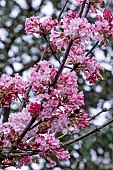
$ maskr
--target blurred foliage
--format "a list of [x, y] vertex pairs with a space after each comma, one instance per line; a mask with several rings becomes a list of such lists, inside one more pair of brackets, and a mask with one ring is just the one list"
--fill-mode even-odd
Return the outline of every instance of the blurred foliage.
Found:
[[[32, 66], [38, 62], [42, 54], [41, 53], [42, 44], [46, 44], [43, 39], [39, 39], [35, 36], [29, 36], [25, 34], [24, 25], [26, 18], [34, 15], [38, 15], [42, 17], [49, 16], [56, 18], [62, 6], [65, 1], [57, 0], [20, 0], [22, 1], [14, 0], [0, 0], [0, 75], [6, 73], [12, 76], [14, 73], [18, 73], [21, 75]], [[113, 170], [113, 125], [111, 124], [99, 132], [88, 137], [83, 140], [76, 143], [67, 147], [71, 154], [69, 161], [65, 163], [57, 162], [57, 165], [54, 170], [59, 167], [59, 170], [76, 170], [96, 170], [94, 169], [103, 170]], [[112, 74], [113, 64], [113, 41], [110, 40], [107, 47], [100, 46], [93, 51], [93, 55], [97, 57], [101, 65], [105, 70], [102, 74], [104, 78], [104, 81], [99, 82], [95, 85], [90, 85], [83, 80], [82, 76], [78, 79], [79, 84], [79, 88], [84, 91], [85, 99], [85, 108], [86, 112], [97, 114], [99, 109], [101, 110], [104, 107], [113, 107], [113, 92], [112, 88], [113, 78]], [[50, 169], [48, 162], [44, 161], [40, 170], [46, 170]], [[64, 14], [65, 14], [67, 10], [74, 9], [76, 7], [72, 5], [71, 1], [66, 8]], [[107, 3], [107, 8], [113, 9], [113, 0], [109, 0]], [[112, 111], [108, 111], [106, 115], [106, 121], [112, 117]], [[84, 131], [88, 131], [95, 127], [95, 123], [92, 121], [92, 125]], [[71, 136], [67, 136], [62, 139], [64, 141], [71, 139]], [[102, 124], [101, 119], [103, 117], [100, 117], [98, 123]], [[31, 170], [34, 168], [30, 164], [29, 169]], [[89, 18], [92, 23], [95, 18]], [[37, 158], [37, 163], [40, 164], [40, 159]], [[83, 133], [82, 130], [79, 135]], [[78, 134], [74, 136], [77, 138]]]

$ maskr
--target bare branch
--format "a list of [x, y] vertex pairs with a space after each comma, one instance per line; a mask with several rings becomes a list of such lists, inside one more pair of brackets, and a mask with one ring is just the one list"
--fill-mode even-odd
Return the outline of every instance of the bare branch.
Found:
[[63, 58], [62, 62], [55, 77], [51, 85], [52, 86], [54, 86], [56, 84], [60, 74], [62, 71], [67, 58], [70, 50], [73, 43], [73, 41], [72, 39], [69, 43], [64, 55]]
[[87, 15], [89, 11], [91, 3], [92, 2], [89, 2], [87, 7], [86, 12], [84, 17], [87, 17]]
[[85, 56], [87, 57], [95, 48], [98, 44], [99, 42], [98, 40], [95, 44], [88, 52]]
[[64, 143], [61, 144], [61, 147], [67, 146], [71, 144], [79, 141], [87, 137], [87, 136], [91, 136], [90, 135], [95, 133], [99, 131], [113, 122], [113, 119], [111, 119], [111, 120], [101, 126], [98, 127], [92, 130], [81, 136], [76, 139], [73, 139]]
[[57, 19], [59, 23], [62, 13], [63, 13], [66, 6], [69, 0], [66, 0], [66, 1], [59, 14]]
[[82, 5], [79, 15], [80, 19], [82, 17], [83, 9], [84, 11], [85, 5], [87, 0], [84, 0], [82, 4]]
[[28, 124], [24, 130], [22, 132], [18, 138], [15, 142], [11, 147], [10, 152], [13, 150], [17, 149], [17, 146], [25, 135], [28, 131], [34, 122], [35, 122], [36, 118], [31, 118], [30, 122]]
[[90, 118], [89, 121], [93, 120], [94, 119], [101, 114], [101, 113], [106, 112], [113, 109], [113, 108], [107, 109], [108, 108], [103, 108], [100, 112]]

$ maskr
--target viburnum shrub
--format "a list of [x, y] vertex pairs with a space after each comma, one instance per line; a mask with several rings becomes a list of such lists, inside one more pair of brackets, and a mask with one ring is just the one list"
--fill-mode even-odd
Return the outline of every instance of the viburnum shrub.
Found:
[[[0, 167], [4, 169], [9, 166], [14, 166], [20, 169], [22, 165], [27, 165], [34, 162], [34, 156], [38, 155], [48, 160], [53, 168], [55, 165], [54, 157], [61, 161], [69, 160], [70, 156], [68, 150], [65, 150], [64, 147], [79, 140], [101, 129], [111, 123], [113, 120], [111, 120], [105, 124], [83, 135], [78, 138], [74, 138], [64, 143], [59, 140], [63, 137], [61, 136], [56, 137], [56, 133], [62, 131], [64, 138], [67, 133], [79, 133], [80, 129], [85, 129], [90, 123], [92, 119], [89, 114], [84, 112], [84, 96], [83, 92], [78, 90], [78, 85], [77, 78], [80, 73], [82, 73], [87, 81], [91, 84], [103, 79], [100, 73], [101, 68], [95, 57], [92, 57], [90, 54], [95, 47], [99, 44], [107, 45], [108, 39], [113, 38], [113, 15], [110, 9], [105, 9], [101, 8], [101, 4], [106, 2], [102, 0], [73, 0], [73, 4], [80, 9], [79, 13], [73, 10], [68, 12], [65, 16], [61, 17], [68, 1], [66, 1], [57, 19], [48, 18], [43, 20], [38, 16], [32, 16], [25, 21], [25, 29], [27, 34], [38, 34], [40, 38], [44, 38], [47, 42], [47, 46], [42, 48], [42, 58], [34, 67], [29, 69], [29, 82], [25, 81], [17, 74], [13, 77], [3, 74], [0, 79], [0, 103], [1, 109], [8, 108], [17, 102], [20, 102], [18, 113], [10, 113], [8, 121], [0, 124]], [[90, 13], [96, 14], [97, 18], [95, 23], [90, 23], [87, 18], [88, 11]], [[59, 63], [59, 67], [50, 61], [46, 61], [46, 55], [53, 56]], [[29, 94], [31, 90], [35, 97], [32, 99]], [[96, 44], [87, 52], [88, 47], [92, 44]], [[100, 114], [98, 113], [94, 118]], [[102, 110], [106, 112], [106, 109]]]

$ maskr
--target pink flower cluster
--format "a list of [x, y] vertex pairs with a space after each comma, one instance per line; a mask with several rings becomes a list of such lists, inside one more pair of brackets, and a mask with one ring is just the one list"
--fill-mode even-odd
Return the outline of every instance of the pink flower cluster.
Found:
[[50, 39], [52, 45], [53, 43], [53, 46], [57, 47], [58, 50], [65, 50], [70, 40], [74, 40], [73, 45], [74, 46], [79, 47], [81, 43], [82, 44], [86, 44], [87, 42], [90, 38], [92, 34], [91, 31], [90, 26], [91, 26], [87, 19], [85, 18], [79, 18], [74, 11], [70, 11], [63, 19], [61, 19], [60, 23], [56, 27], [51, 30]]
[[[8, 121], [8, 122], [3, 123], [5, 124], [0, 125], [0, 136], [3, 137], [4, 141], [3, 139], [3, 146], [6, 147], [11, 145], [12, 141], [13, 140], [17, 139], [17, 138], [25, 128], [29, 122], [29, 121], [31, 118], [31, 117], [30, 113], [29, 113], [27, 108], [24, 108], [21, 112], [15, 113], [10, 114]], [[25, 137], [23, 139], [24, 142], [28, 139], [34, 136], [35, 136], [36, 132], [36, 128], [35, 128], [31, 130], [25, 135]]]
[[[7, 151], [10, 155], [10, 150], [16, 154], [16, 151], [25, 155], [21, 158], [17, 155], [15, 159], [5, 159], [1, 162], [5, 165], [13, 165], [20, 167], [23, 165], [27, 165], [32, 162], [32, 155], [36, 154], [47, 159], [53, 167], [55, 163], [53, 159], [48, 155], [54, 155], [57, 159], [62, 161], [66, 160], [70, 157], [68, 151], [61, 148], [59, 139], [55, 138], [55, 133], [64, 130], [67, 132], [74, 132], [78, 133], [80, 129], [86, 128], [89, 124], [88, 119], [89, 115], [80, 108], [84, 106], [84, 94], [78, 90], [77, 76], [81, 71], [85, 76], [86, 80], [90, 83], [94, 83], [98, 80], [102, 78], [99, 72], [100, 66], [94, 57], [89, 57], [89, 53], [85, 52], [89, 44], [91, 44], [91, 40], [97, 40], [101, 43], [106, 44], [108, 36], [113, 38], [113, 16], [110, 10], [104, 10], [103, 16], [98, 16], [98, 20], [93, 24], [89, 23], [88, 19], [82, 17], [81, 19], [75, 11], [71, 11], [59, 21], [49, 18], [42, 21], [39, 16], [27, 18], [25, 24], [25, 29], [27, 34], [31, 34], [35, 33], [41, 36], [46, 37], [46, 36], [50, 37], [48, 52], [53, 55], [53, 51], [55, 52], [60, 51], [60, 54], [63, 55], [63, 60], [60, 61], [60, 67], [58, 68], [50, 62], [44, 60], [40, 62], [32, 68], [30, 68], [30, 75], [29, 82], [24, 82], [18, 74], [13, 77], [10, 77], [4, 74], [0, 79], [0, 107], [7, 107], [12, 103], [19, 99], [22, 107], [21, 111], [17, 113], [11, 113], [7, 122], [0, 125], [0, 149], [2, 152]], [[103, 0], [93, 0], [91, 1], [87, 0], [87, 6], [90, 1], [90, 9], [96, 12]], [[31, 101], [29, 94], [30, 88], [31, 86], [34, 93], [34, 102]], [[80, 6], [84, 0], [76, 0], [75, 2]], [[28, 96], [28, 102], [23, 105], [25, 101], [25, 96]], [[16, 144], [15, 150], [12, 149], [13, 144]], [[69, 46], [67, 45], [71, 42], [73, 43]]]
[[88, 83], [94, 83], [98, 81], [98, 80], [102, 80], [103, 79], [99, 72], [100, 70], [100, 65], [97, 61], [96, 58], [92, 57], [93, 58], [89, 57], [86, 57], [87, 52], [86, 54], [84, 51], [84, 47], [82, 46], [78, 48], [76, 47], [72, 47], [72, 49], [71, 49], [69, 54], [68, 57], [66, 64], [66, 66], [72, 65], [71, 66], [75, 65], [74, 66], [74, 71], [78, 74], [81, 70], [85, 76], [86, 80], [90, 82]]
[[10, 103], [11, 104], [16, 98], [17, 100], [17, 95], [19, 94], [23, 96], [24, 96], [24, 95], [26, 92], [28, 88], [29, 84], [28, 82], [22, 80], [22, 78], [17, 74], [13, 77], [8, 76], [4, 74], [3, 74], [1, 78], [0, 79], [0, 104], [3, 108], [3, 106], [8, 107]]
[[42, 157], [46, 158], [50, 163], [52, 167], [55, 166], [56, 162], [55, 164], [55, 161], [51, 160], [53, 159], [51, 158], [47, 155], [51, 154], [55, 156], [61, 161], [63, 161], [69, 159], [70, 156], [68, 151], [60, 148], [60, 141], [53, 136], [51, 135], [45, 135], [47, 136], [41, 135], [37, 135], [37, 136], [34, 142], [32, 142], [28, 144], [32, 149], [33, 150], [34, 150], [38, 149], [39, 151], [39, 155]]
[[31, 17], [26, 19], [25, 25], [25, 29], [27, 34], [31, 34], [36, 33], [40, 35], [40, 36], [44, 35], [48, 35], [50, 32], [52, 28], [54, 28], [57, 22], [57, 20], [52, 20], [52, 19], [51, 17], [47, 19], [46, 19], [43, 21], [41, 21], [41, 19], [38, 15], [37, 17], [33, 16]]
[[85, 76], [87, 81], [89, 81], [89, 83], [94, 83], [99, 80], [102, 80], [104, 78], [100, 75], [99, 70], [100, 72], [100, 64], [97, 63], [96, 58], [92, 57], [94, 58], [86, 57], [85, 56], [83, 63], [82, 63], [84, 67], [83, 70], [83, 72]]
[[[92, 1], [88, 0], [86, 2], [86, 7], [89, 3], [90, 1], [90, 8], [91, 12], [96, 12], [97, 10], [101, 10], [100, 6], [102, 3], [103, 1], [105, 3], [107, 1], [103, 0], [90, 0]], [[82, 5], [83, 1], [84, 0], [75, 0], [75, 5], [80, 7]]]
[[30, 105], [28, 107], [28, 112], [30, 112], [31, 116], [35, 118], [37, 118], [39, 116], [40, 108], [40, 104], [36, 102], [35, 103], [31, 102], [30, 101]]
[[[67, 128], [68, 130], [68, 124], [73, 125], [70, 120], [69, 118], [72, 113], [73, 115], [74, 110], [79, 109], [80, 109], [80, 107], [84, 105], [84, 97], [82, 92], [78, 92], [77, 78], [74, 72], [70, 72], [68, 71], [61, 73], [57, 82], [54, 88], [52, 86], [52, 81], [57, 71], [57, 70], [54, 65], [53, 65], [49, 62], [45, 61], [41, 61], [40, 63], [39, 61], [40, 68], [39, 72], [36, 72], [34, 68], [31, 69], [30, 79], [33, 89], [34, 90], [36, 94], [40, 94], [36, 97], [36, 101], [39, 102], [43, 101], [42, 105], [42, 109], [43, 108], [38, 117], [38, 119], [43, 121], [46, 120], [45, 122], [40, 125], [39, 124], [39, 129], [44, 132], [48, 130], [48, 128], [51, 133]], [[75, 123], [78, 129], [83, 125], [79, 126], [79, 120], [77, 116], [77, 125], [76, 122], [76, 115], [74, 116], [73, 123], [75, 120]], [[86, 121], [86, 126], [88, 126], [88, 120], [87, 122], [88, 115], [86, 114], [87, 115], [84, 120], [84, 124]], [[48, 92], [48, 88], [49, 90], [49, 95]]]
[[96, 40], [97, 40], [101, 43], [105, 43], [104, 44], [106, 47], [106, 43], [109, 41], [106, 39], [111, 38], [113, 38], [113, 15], [111, 11], [112, 10], [107, 9], [109, 10], [104, 10], [103, 15], [103, 17], [98, 15], [99, 16], [97, 16], [99, 20], [94, 23], [96, 24], [92, 24], [92, 31], [94, 35], [93, 34], [93, 39]]
[[56, 73], [56, 68], [52, 65], [51, 64], [51, 63], [44, 60], [45, 61], [40, 61], [38, 64], [38, 65], [40, 68], [38, 72], [36, 71], [37, 67], [37, 65], [34, 66], [36, 67], [31, 68], [30, 71], [30, 81], [32, 85], [34, 92], [39, 93], [43, 93], [47, 92], [49, 86], [52, 82], [52, 80], [53, 80]]

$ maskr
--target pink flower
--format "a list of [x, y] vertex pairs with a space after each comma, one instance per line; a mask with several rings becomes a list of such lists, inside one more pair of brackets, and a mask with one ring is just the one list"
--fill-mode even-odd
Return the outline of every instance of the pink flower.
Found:
[[32, 85], [33, 89], [35, 93], [41, 93], [39, 94], [46, 92], [47, 92], [48, 88], [52, 81], [56, 73], [56, 69], [54, 65], [51, 64], [51, 63], [44, 60], [45, 61], [40, 61], [38, 64], [40, 67], [39, 71], [37, 73], [36, 70], [37, 66], [34, 66], [36, 67], [30, 69], [30, 81]]
[[[24, 108], [21, 112], [16, 113], [12, 113], [9, 117], [8, 122], [11, 126], [12, 127], [16, 130], [15, 131], [19, 133], [20, 134], [25, 128], [31, 119], [32, 118], [30, 113], [28, 112], [28, 108]], [[23, 141], [24, 141], [28, 138], [30, 138], [34, 136], [35, 136], [36, 132], [36, 128], [35, 128], [31, 130], [24, 136]]]
[[57, 25], [56, 29], [52, 29], [51, 31], [50, 40], [53, 45], [57, 47], [58, 50], [60, 50], [64, 51], [66, 48], [70, 40], [74, 40], [73, 45], [74, 46], [78, 46], [83, 43], [83, 44], [90, 40], [90, 38], [92, 34], [91, 29], [90, 30], [91, 25], [90, 24], [86, 18], [81, 18], [77, 17], [75, 12], [72, 11], [62, 19], [61, 20], [59, 25]]
[[103, 79], [99, 72], [100, 68], [100, 64], [98, 62], [97, 64], [96, 58], [92, 57], [94, 58], [86, 57], [85, 56], [83, 63], [82, 64], [84, 65], [83, 72], [86, 78], [86, 80], [90, 82], [91, 83], [93, 83], [99, 80], [99, 79]]
[[32, 17], [26, 19], [25, 25], [25, 29], [27, 34], [31, 34], [35, 33], [40, 35], [41, 36], [49, 34], [52, 28], [54, 28], [57, 22], [56, 20], [52, 20], [52, 19], [51, 17], [47, 19], [46, 19], [43, 21], [42, 22], [39, 16], [34, 17], [36, 16], [32, 16]]
[[40, 108], [40, 104], [36, 102], [35, 103], [31, 102], [30, 103], [28, 107], [28, 112], [30, 112], [31, 116], [35, 118], [37, 118], [39, 116]]
[[[100, 5], [103, 4], [101, 3], [106, 1], [104, 0], [91, 0], [93, 1], [87, 0], [86, 3], [86, 7], [88, 3], [89, 5], [89, 2], [91, 2], [90, 7], [91, 12], [96, 12], [97, 10], [101, 10]], [[76, 5], [80, 7], [82, 5], [83, 1], [84, 0], [75, 0], [75, 5]]]
[[58, 159], [58, 160], [63, 161], [65, 161], [69, 159], [70, 157], [69, 153], [66, 149], [65, 151], [63, 148], [57, 151], [55, 151], [55, 154]]
[[14, 100], [16, 99], [17, 101], [17, 94], [19, 94], [23, 96], [24, 96], [29, 86], [29, 83], [22, 80], [22, 78], [17, 74], [16, 73], [15, 77], [11, 77], [4, 74], [3, 74], [1, 78], [0, 79], [0, 105], [2, 106], [9, 107], [9, 106], [13, 101]]
[[21, 168], [23, 165], [26, 166], [32, 163], [33, 161], [33, 157], [31, 156], [24, 156], [19, 158], [18, 159], [17, 157], [15, 161], [16, 165], [17, 168]]
[[61, 149], [60, 150], [60, 146], [59, 142], [61, 142], [53, 136], [51, 135], [46, 135], [45, 137], [41, 135], [37, 135], [37, 137], [34, 143], [35, 143], [39, 144], [37, 146], [38, 148], [36, 149], [40, 149], [39, 155], [45, 157], [50, 163], [52, 167], [56, 164], [55, 163], [48, 155], [48, 153], [53, 154], [61, 161], [63, 161], [67, 160], [70, 156], [68, 151], [66, 149], [66, 152], [63, 148]]
[[108, 21], [110, 24], [113, 20], [113, 15], [111, 10], [110, 9], [106, 9], [105, 11], [104, 9], [103, 15], [104, 19]]
[[91, 28], [92, 30], [93, 36], [91, 37], [95, 40], [97, 40], [101, 42], [99, 43], [104, 43], [105, 47], [107, 45], [105, 44], [109, 41], [106, 39], [111, 38], [113, 38], [113, 16], [111, 12], [111, 10], [107, 9], [109, 10], [104, 10], [103, 15], [103, 17], [99, 16], [99, 15], [97, 16], [99, 20], [94, 23], [96, 24], [92, 24]]

